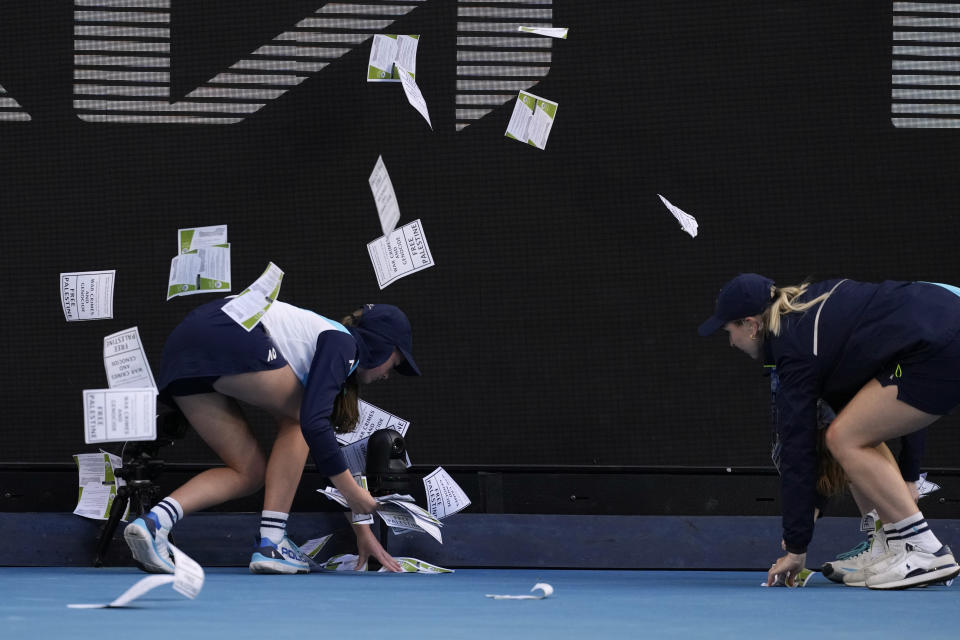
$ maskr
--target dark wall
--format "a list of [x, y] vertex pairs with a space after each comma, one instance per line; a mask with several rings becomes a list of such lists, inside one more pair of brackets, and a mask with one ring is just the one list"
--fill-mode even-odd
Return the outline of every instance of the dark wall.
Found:
[[[369, 41], [238, 125], [220, 126], [94, 124], [80, 121], [72, 108], [73, 10], [71, 3], [12, 0], [0, 4], [0, 83], [34, 118], [28, 123], [0, 123], [5, 325], [1, 461], [63, 461], [84, 450], [80, 390], [106, 386], [101, 357], [102, 336], [136, 324], [156, 371], [164, 338], [183, 315], [210, 296], [163, 299], [177, 228], [228, 223], [236, 293], [273, 261], [286, 271], [280, 298], [334, 317], [372, 300], [398, 304], [411, 316], [422, 379], [394, 380], [366, 392], [368, 400], [412, 421], [409, 444], [417, 464], [686, 465], [766, 465], [768, 460], [768, 385], [757, 364], [726, 347], [725, 338], [699, 339], [695, 333], [723, 281], [741, 271], [758, 271], [786, 284], [811, 276], [960, 282], [957, 160], [960, 134], [950, 130], [897, 130], [890, 124], [891, 2], [710, 1], [652, 2], [555, 0], [553, 25], [570, 27], [569, 40], [554, 42], [550, 73], [530, 91], [560, 104], [546, 152], [503, 138], [512, 102], [455, 133], [457, 2], [430, 0], [388, 30], [422, 35], [417, 78], [432, 112], [432, 133], [398, 89], [364, 82]], [[178, 98], [323, 4], [296, 0], [196, 3], [174, 0], [172, 24], [172, 86]], [[364, 245], [381, 234], [366, 177], [382, 153], [396, 189], [404, 223], [421, 217], [437, 266], [379, 290]], [[117, 269], [114, 319], [66, 324], [54, 286], [60, 271]], [[960, 425], [951, 417], [934, 426], [927, 459], [930, 466], [958, 466]], [[699, 237], [688, 237], [661, 204], [658, 192], [700, 220]], [[193, 434], [171, 458], [202, 462], [212, 457]], [[255, 416], [256, 429], [268, 440], [270, 430]]]

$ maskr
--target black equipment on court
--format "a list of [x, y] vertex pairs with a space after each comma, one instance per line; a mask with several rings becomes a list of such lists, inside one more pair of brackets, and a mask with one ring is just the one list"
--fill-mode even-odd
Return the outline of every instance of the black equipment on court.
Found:
[[403, 438], [400, 433], [392, 429], [381, 429], [373, 433], [368, 440], [365, 472], [370, 493], [375, 496], [396, 493], [409, 493], [410, 483], [406, 465], [406, 448]]
[[161, 446], [172, 446], [175, 440], [183, 438], [190, 425], [180, 410], [158, 402], [157, 407], [157, 437], [155, 441], [126, 442], [122, 454], [122, 467], [114, 470], [115, 476], [126, 480], [126, 485], [117, 488], [117, 496], [110, 508], [110, 515], [101, 532], [94, 561], [95, 568], [102, 566], [104, 556], [113, 538], [122, 516], [129, 505], [131, 516], [137, 516], [147, 511], [161, 499], [161, 488], [154, 482], [162, 472], [165, 462], [157, 457]]

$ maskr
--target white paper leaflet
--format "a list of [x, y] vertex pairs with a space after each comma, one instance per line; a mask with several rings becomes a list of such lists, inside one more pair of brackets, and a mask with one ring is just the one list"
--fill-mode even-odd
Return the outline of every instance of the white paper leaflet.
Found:
[[[342, 451], [347, 461], [348, 466], [353, 473], [361, 473], [365, 470], [367, 447], [369, 436], [377, 430], [391, 429], [396, 431], [405, 437], [409, 426], [409, 422], [360, 399], [358, 405], [359, 415], [356, 427], [351, 433], [337, 434], [337, 440], [343, 447]], [[409, 457], [406, 464], [409, 468]]]
[[303, 554], [315, 561], [318, 554], [325, 546], [327, 542], [331, 539], [333, 534], [329, 534], [316, 538], [311, 539], [298, 546]]
[[202, 247], [219, 245], [227, 243], [227, 225], [216, 225], [203, 227], [178, 229], [178, 254], [187, 253], [191, 251]]
[[232, 286], [230, 245], [227, 241], [227, 224], [207, 227], [178, 229], [178, 254], [172, 259], [168, 283], [167, 300], [178, 296], [209, 292], [230, 292]]
[[397, 280], [435, 264], [423, 230], [421, 221], [418, 219], [395, 230], [389, 235], [378, 238], [367, 245], [369, 255], [381, 290]]
[[[423, 531], [442, 544], [442, 536], [440, 532], [441, 522], [427, 511], [415, 504], [412, 497], [408, 495], [392, 494], [376, 498], [378, 506], [376, 512], [389, 524], [388, 520], [399, 524], [394, 529], [395, 533], [401, 533], [407, 531]], [[317, 491], [342, 506], [349, 508], [346, 500], [338, 490], [333, 487], [326, 487]]]
[[68, 608], [81, 609], [117, 608], [125, 606], [155, 588], [165, 584], [172, 584], [174, 590], [191, 599], [195, 598], [202, 589], [205, 579], [203, 568], [191, 558], [172, 544], [168, 544], [174, 556], [175, 568], [175, 575], [150, 575], [142, 578], [110, 603], [98, 604], [68, 604]]
[[554, 590], [550, 584], [546, 583], [537, 583], [530, 589], [531, 593], [538, 590], [542, 593], [531, 595], [504, 595], [486, 594], [486, 597], [501, 600], [507, 599], [512, 600], [541, 600], [553, 594]]
[[167, 543], [173, 554], [175, 569], [173, 586], [174, 590], [191, 599], [195, 598], [202, 589], [205, 579], [205, 573], [201, 566], [186, 554], [171, 543]]
[[86, 320], [109, 319], [113, 317], [113, 301], [115, 277], [115, 270], [66, 273], [60, 273], [60, 292], [63, 311], [67, 321], [81, 321]]
[[169, 584], [174, 582], [174, 576], [170, 575], [151, 575], [142, 578], [114, 600], [109, 603], [95, 604], [67, 604], [68, 608], [83, 609], [117, 608], [125, 606], [153, 589], [164, 584]]
[[156, 436], [156, 400], [157, 392], [155, 388], [125, 388], [121, 389], [95, 389], [82, 391], [84, 411], [85, 439], [86, 444], [94, 444], [108, 442], [139, 441], [155, 440]]
[[683, 230], [687, 232], [692, 237], [696, 237], [698, 230], [698, 223], [696, 219], [671, 203], [661, 195], [657, 194], [663, 203], [679, 222]]
[[104, 337], [103, 346], [103, 357], [108, 387], [112, 389], [136, 387], [141, 388], [151, 387], [156, 388], [156, 384], [139, 336], [138, 327], [133, 327]]
[[[78, 469], [78, 478], [79, 492], [78, 501], [73, 514], [92, 519], [103, 520], [107, 519], [117, 494], [118, 487], [125, 485], [125, 481], [115, 475], [115, 469], [122, 468], [122, 460], [119, 456], [107, 452], [76, 454], [73, 457]], [[120, 519], [126, 521], [129, 513], [129, 503], [126, 511]]]
[[222, 311], [225, 313], [249, 332], [259, 323], [262, 317], [269, 309], [278, 296], [284, 272], [271, 261], [261, 276], [239, 295], [232, 299], [222, 307]]
[[[372, 525], [374, 521], [373, 514], [360, 514], [351, 511], [351, 520], [352, 524]], [[361, 471], [352, 473], [354, 481], [360, 486], [365, 489], [368, 489], [367, 477]]]
[[561, 27], [544, 27], [518, 26], [518, 31], [555, 38], [566, 39], [569, 28]]
[[426, 102], [411, 72], [398, 63], [396, 66], [404, 92], [408, 101], [422, 116], [425, 119], [432, 130], [432, 124]]
[[415, 78], [417, 53], [420, 35], [411, 34], [409, 35], [397, 35], [397, 49], [395, 59], [395, 65], [401, 67], [407, 71], [411, 77]]
[[414, 76], [416, 72], [416, 61], [419, 39], [419, 35], [374, 34], [367, 70], [367, 82], [400, 82], [400, 74], [396, 66], [401, 66], [408, 70]]
[[400, 212], [393, 185], [384, 163], [382, 156], [378, 156], [375, 166], [368, 180], [375, 202], [381, 226], [384, 236], [388, 236], [395, 228], [400, 216]]
[[[402, 572], [411, 573], [436, 574], [453, 573], [453, 570], [434, 565], [425, 561], [410, 557], [396, 557], [395, 560], [400, 564]], [[361, 567], [357, 567], [358, 556], [354, 554], [339, 554], [331, 557], [319, 564], [322, 569], [336, 571], [368, 571], [368, 566], [367, 562]], [[381, 567], [377, 572], [387, 572], [387, 568]]]
[[504, 136], [523, 142], [541, 149], [545, 149], [554, 121], [559, 104], [524, 91], [520, 91]]
[[320, 563], [318, 563], [321, 569], [332, 571], [367, 571], [368, 567], [368, 563], [364, 562], [362, 566], [357, 565], [360, 556], [354, 554], [337, 554]]
[[927, 473], [924, 471], [916, 482], [918, 493], [918, 498], [922, 498], [942, 488], [937, 484], [927, 479]]
[[367, 438], [376, 431], [383, 429], [392, 429], [405, 436], [410, 423], [403, 419], [363, 400], [358, 400], [358, 409], [359, 415], [356, 426], [352, 432], [335, 435], [340, 445], [347, 445]]
[[423, 482], [427, 499], [428, 509], [431, 514], [439, 519], [455, 514], [470, 505], [471, 501], [462, 489], [442, 467], [439, 467], [423, 478]]

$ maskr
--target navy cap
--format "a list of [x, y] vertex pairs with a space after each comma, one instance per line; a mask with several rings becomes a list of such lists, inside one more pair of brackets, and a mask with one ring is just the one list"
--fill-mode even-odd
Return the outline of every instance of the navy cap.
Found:
[[772, 303], [771, 287], [775, 284], [772, 280], [758, 274], [749, 273], [738, 275], [723, 286], [717, 298], [715, 313], [699, 326], [698, 333], [702, 336], [709, 336], [729, 322], [762, 313]]
[[399, 308], [388, 304], [367, 304], [357, 325], [349, 327], [350, 332], [357, 338], [360, 358], [359, 366], [370, 369], [383, 364], [390, 356], [396, 347], [406, 360], [396, 367], [397, 372], [404, 375], [421, 375], [412, 357], [412, 331], [408, 318]]

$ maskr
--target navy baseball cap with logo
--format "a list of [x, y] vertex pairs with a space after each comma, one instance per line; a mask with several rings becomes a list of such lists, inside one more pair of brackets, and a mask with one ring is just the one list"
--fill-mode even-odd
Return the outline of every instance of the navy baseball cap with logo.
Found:
[[729, 322], [762, 313], [772, 302], [771, 288], [775, 282], [761, 275], [752, 273], [738, 275], [723, 286], [717, 298], [715, 311], [713, 315], [700, 325], [698, 332], [701, 336], [709, 336]]
[[412, 356], [412, 329], [407, 317], [398, 307], [388, 304], [366, 304], [358, 325], [348, 328], [358, 341], [360, 359], [359, 366], [369, 370], [385, 362], [393, 352], [394, 348], [398, 349], [406, 361], [396, 367], [397, 372], [404, 375], [417, 376], [421, 374]]

